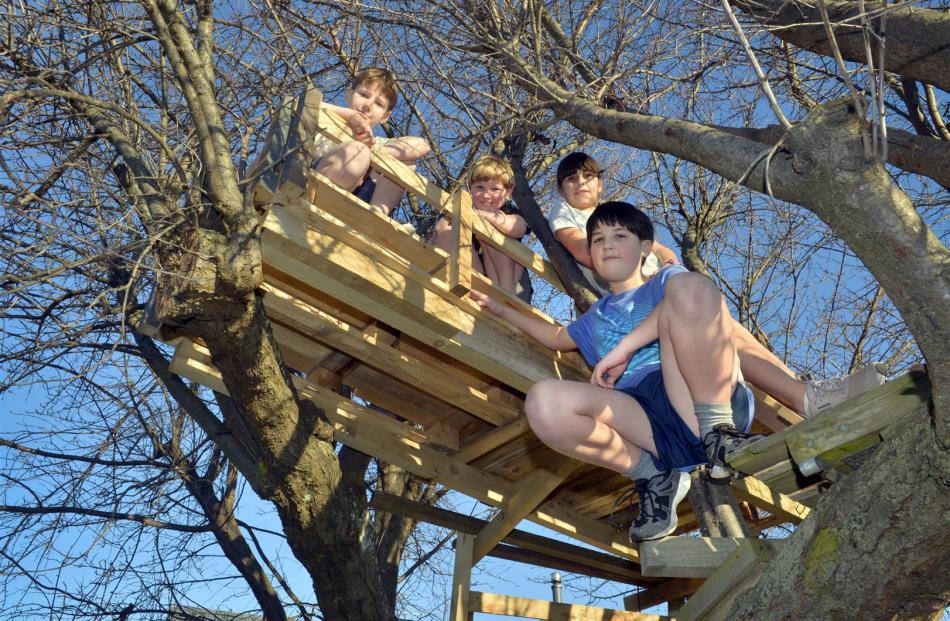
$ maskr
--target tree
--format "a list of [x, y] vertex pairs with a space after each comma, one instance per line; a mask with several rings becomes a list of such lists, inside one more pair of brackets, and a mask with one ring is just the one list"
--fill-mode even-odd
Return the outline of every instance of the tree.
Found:
[[[842, 62], [832, 62], [820, 84], [813, 77], [824, 68], [808, 69], [810, 83], [803, 81], [801, 57], [812, 63], [819, 59], [782, 47], [790, 69], [782, 77], [802, 100], [818, 100], [790, 124], [784, 111], [796, 103], [769, 98], [779, 126], [735, 127], [718, 120], [698, 120], [687, 104], [697, 97], [671, 98], [701, 88], [699, 99], [736, 86], [727, 73], [694, 66], [714, 36], [721, 44], [723, 17], [702, 6], [686, 9], [649, 5], [639, 10], [612, 3], [422, 3], [391, 3], [371, 14], [373, 19], [423, 33], [454, 53], [465, 53], [488, 72], [509, 75], [532, 99], [525, 105], [543, 107], [580, 130], [606, 140], [688, 160], [728, 180], [810, 210], [840, 236], [868, 268], [901, 315], [926, 360], [933, 389], [932, 416], [906, 429], [864, 467], [866, 476], [839, 484], [807, 526], [796, 532], [753, 593], [740, 597], [729, 616], [740, 618], [822, 618], [846, 613], [886, 618], [931, 615], [945, 607], [950, 587], [940, 567], [946, 564], [947, 475], [950, 471], [948, 390], [950, 378], [945, 300], [950, 293], [950, 254], [890, 172], [901, 170], [925, 176], [907, 183], [933, 188], [931, 181], [946, 187], [950, 145], [940, 132], [881, 131], [880, 119], [872, 126], [864, 119], [867, 106]], [[895, 104], [877, 78], [883, 67], [902, 73], [905, 88], [924, 81], [933, 127], [944, 125], [930, 85], [941, 87], [947, 51], [943, 43], [950, 19], [945, 12], [902, 5], [892, 8], [856, 3], [739, 3], [788, 42], [826, 55], [834, 50], [826, 33], [836, 25], [850, 33], [839, 47], [845, 59], [876, 62], [866, 70], [878, 92], [870, 110], [905, 105], [913, 127], [923, 127], [916, 87]], [[860, 551], [865, 537], [913, 566], [887, 564]], [[765, 75], [742, 74], [749, 84], [768, 85]], [[664, 116], [643, 112], [655, 100], [663, 102]], [[901, 36], [883, 35], [882, 14]], [[725, 54], [714, 61], [734, 69], [736, 63]], [[869, 522], [865, 516], [876, 500], [878, 517]], [[845, 85], [852, 95], [829, 102]], [[823, 24], [825, 12], [835, 16], [836, 24]], [[816, 94], [803, 98], [803, 82]], [[661, 51], [670, 53], [658, 64], [655, 59]]]
[[[898, 464], [912, 448], [931, 461], [922, 479], [889, 481], [897, 505], [905, 499], [932, 520], [943, 501], [938, 473], [946, 473], [945, 391], [947, 251], [859, 141], [866, 128], [845, 106], [787, 130], [774, 126], [730, 127], [736, 108], [752, 123], [762, 119], [749, 75], [721, 28], [720, 16], [706, 7], [656, 7], [642, 15], [621, 3], [479, 3], [392, 2], [370, 7], [357, 3], [273, 4], [213, 12], [211, 4], [145, 0], [139, 5], [90, 2], [77, 8], [52, 2], [11, 8], [2, 50], [3, 167], [5, 272], [6, 324], [4, 359], [4, 388], [49, 378], [82, 382], [92, 369], [110, 369], [102, 352], [116, 352], [120, 363], [147, 361], [176, 408], [187, 412], [205, 459], [194, 467], [218, 472], [216, 503], [225, 499], [234, 467], [259, 496], [275, 504], [290, 548], [310, 574], [324, 618], [393, 619], [394, 571], [405, 542], [406, 523], [378, 521], [373, 541], [390, 541], [392, 554], [381, 555], [370, 546], [364, 478], [370, 460], [351, 451], [337, 451], [322, 412], [297, 396], [274, 342], [256, 290], [261, 281], [258, 213], [242, 193], [241, 176], [280, 97], [376, 58], [410, 77], [419, 92], [397, 124], [414, 124], [427, 139], [444, 147], [427, 172], [444, 184], [478, 153], [500, 142], [524, 172], [518, 188], [522, 196], [546, 194], [534, 176], [591, 135], [681, 158], [759, 192], [769, 183], [775, 197], [802, 205], [822, 217], [870, 268], [911, 329], [928, 362], [934, 386], [934, 431], [922, 423], [891, 444]], [[146, 341], [126, 335], [156, 284], [174, 293], [161, 311], [185, 333], [205, 340], [232, 399], [194, 405], [186, 387], [162, 376], [163, 360]], [[939, 105], [919, 105], [905, 81], [897, 100], [915, 128], [927, 121], [933, 132], [889, 132], [889, 164], [935, 179], [916, 182], [922, 195], [947, 184], [947, 149], [939, 137]], [[768, 49], [774, 64], [787, 63], [787, 92], [794, 103], [843, 89], [815, 59], [786, 48]], [[714, 272], [715, 262], [702, 259], [711, 229], [697, 224], [717, 203], [700, 201], [682, 211], [685, 227], [677, 230], [688, 259]], [[860, 507], [868, 492], [851, 481], [837, 487], [835, 508]], [[905, 579], [892, 596], [918, 612], [935, 603], [913, 595], [916, 585]], [[424, 490], [382, 465], [379, 479], [421, 495]], [[918, 564], [938, 595], [947, 591], [930, 567], [941, 558], [930, 554]], [[855, 560], [837, 548], [822, 576], [835, 583], [835, 569]], [[850, 516], [828, 508], [815, 523], [839, 528]], [[797, 533], [795, 547], [829, 539], [819, 534]], [[784, 598], [803, 616], [818, 602]], [[885, 451], [880, 451], [867, 471], [884, 474]], [[918, 550], [948, 548], [923, 540], [906, 540]], [[425, 206], [410, 204], [411, 216], [424, 226]], [[736, 107], [717, 108], [727, 92], [741, 100]], [[797, 566], [800, 555], [786, 550], [779, 562]], [[735, 301], [750, 300], [749, 289], [738, 287]], [[890, 605], [885, 597], [865, 597], [871, 605]], [[838, 599], [855, 610], [858, 595]], [[897, 534], [882, 531], [881, 542], [893, 541]], [[909, 274], [907, 262], [925, 268]], [[143, 434], [142, 450], [155, 444]], [[666, 118], [645, 113], [662, 108]]]

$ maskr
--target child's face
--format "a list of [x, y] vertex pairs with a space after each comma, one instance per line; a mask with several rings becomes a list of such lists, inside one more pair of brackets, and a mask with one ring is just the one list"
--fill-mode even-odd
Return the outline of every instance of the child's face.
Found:
[[477, 209], [492, 211], [498, 211], [502, 206], [511, 196], [513, 190], [498, 180], [485, 180], [475, 181], [470, 184], [469, 189], [473, 202], [473, 206]]
[[591, 171], [584, 169], [579, 170], [565, 177], [561, 182], [560, 191], [568, 204], [577, 209], [586, 210], [595, 207], [599, 202], [603, 186], [601, 176]]
[[363, 83], [352, 89], [347, 89], [345, 96], [345, 101], [350, 108], [359, 111], [367, 117], [372, 126], [378, 125], [388, 120], [391, 112], [389, 108], [390, 102], [389, 98], [382, 90], [382, 85], [375, 83]]
[[621, 225], [612, 225], [600, 224], [595, 229], [591, 237], [590, 252], [594, 271], [610, 284], [622, 283], [639, 276], [642, 259], [650, 254], [652, 247], [652, 241], [642, 241], [633, 233]]

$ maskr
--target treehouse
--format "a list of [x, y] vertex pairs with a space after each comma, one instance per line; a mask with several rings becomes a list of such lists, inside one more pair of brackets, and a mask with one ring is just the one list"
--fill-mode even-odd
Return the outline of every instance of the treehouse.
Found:
[[[635, 546], [610, 519], [618, 499], [632, 490], [627, 477], [563, 457], [540, 443], [531, 432], [521, 411], [525, 392], [544, 377], [587, 381], [590, 370], [577, 354], [554, 354], [474, 303], [467, 294], [473, 290], [485, 293], [522, 313], [553, 321], [537, 309], [498, 288], [471, 267], [471, 235], [504, 253], [558, 290], [564, 287], [551, 264], [527, 247], [503, 235], [474, 214], [468, 192], [446, 192], [385, 153], [373, 152], [373, 166], [416, 197], [453, 218], [455, 235], [450, 254], [428, 245], [409, 228], [372, 211], [367, 204], [310, 170], [310, 146], [317, 131], [340, 143], [350, 136], [341, 118], [320, 108], [320, 92], [313, 90], [285, 104], [271, 124], [266, 149], [255, 166], [254, 201], [267, 211], [263, 234], [264, 303], [285, 363], [294, 370], [298, 393], [321, 408], [335, 428], [335, 440], [498, 509], [490, 520], [484, 521], [380, 493], [370, 503], [376, 510], [399, 513], [458, 531], [451, 619], [463, 620], [478, 611], [537, 619], [660, 619], [639, 611], [667, 601], [676, 619], [715, 619], [724, 602], [752, 585], [782, 541], [757, 538], [767, 527], [804, 521], [822, 492], [840, 476], [853, 471], [893, 427], [925, 405], [929, 390], [924, 373], [909, 374], [807, 421], [757, 389], [755, 431], [768, 436], [730, 457], [732, 465], [745, 475], [726, 486], [699, 482], [679, 507], [679, 534], [700, 530], [704, 537], [674, 537]], [[470, 591], [470, 568], [486, 555], [611, 580], [640, 588], [625, 600], [626, 611], [610, 610]], [[139, 328], [174, 344], [173, 372], [222, 392], [227, 392], [202, 343], [174, 337], [154, 323]], [[565, 535], [557, 540], [515, 529], [525, 519]], [[732, 528], [716, 528], [716, 516], [731, 515]]]

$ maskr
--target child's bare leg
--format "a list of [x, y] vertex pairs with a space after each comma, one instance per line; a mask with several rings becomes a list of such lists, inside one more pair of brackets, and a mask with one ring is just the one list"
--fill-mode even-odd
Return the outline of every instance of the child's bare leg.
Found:
[[542, 380], [528, 392], [525, 404], [525, 410], [530, 426], [540, 440], [560, 453], [622, 473], [627, 473], [639, 463], [642, 448], [656, 455], [651, 427], [644, 411], [635, 399], [619, 391], [604, 389], [586, 383], [558, 380]]
[[604, 389], [585, 383], [556, 380], [543, 380], [530, 389], [525, 404], [525, 411], [533, 431], [545, 444], [566, 455], [622, 473], [634, 480], [639, 498], [639, 514], [632, 523], [629, 532], [632, 540], [639, 541], [664, 537], [674, 532], [677, 526], [676, 506], [686, 496], [690, 481], [689, 475], [675, 470], [659, 471], [650, 454], [657, 455], [649, 420], [637, 400], [619, 391]]
[[[435, 224], [431, 240], [434, 245], [451, 254], [452, 232], [452, 226], [447, 219], [441, 218]], [[472, 253], [472, 268], [479, 273], [486, 274], [485, 269], [477, 252], [473, 248]]]
[[325, 176], [331, 181], [340, 187], [348, 191], [355, 189], [364, 178], [370, 164], [370, 148], [358, 141], [349, 141], [339, 145], [322, 157], [316, 171]]
[[741, 324], [736, 323], [734, 332], [736, 345], [744, 377], [750, 382], [797, 412], [803, 412], [806, 384], [796, 378], [793, 372], [772, 352], [763, 345]]
[[661, 330], [666, 329], [674, 352], [678, 368], [688, 387], [693, 403], [729, 403], [734, 385], [734, 361], [736, 357], [736, 348], [734, 342], [734, 322], [719, 291], [711, 280], [697, 273], [686, 273], [674, 277], [660, 306]]
[[377, 171], [373, 170], [370, 175], [376, 184], [370, 201], [371, 207], [385, 215], [389, 215], [405, 193], [405, 189]]
[[518, 281], [524, 268], [508, 256], [494, 248], [489, 246], [483, 246], [484, 250], [485, 266], [485, 273], [502, 288], [512, 293], [516, 292]]
[[[375, 170], [370, 173], [376, 185], [370, 201], [370, 205], [387, 216], [398, 203], [405, 192], [404, 188]], [[417, 158], [428, 153], [428, 145], [420, 139], [415, 137], [402, 137], [382, 146], [380, 150], [400, 160], [414, 171]]]

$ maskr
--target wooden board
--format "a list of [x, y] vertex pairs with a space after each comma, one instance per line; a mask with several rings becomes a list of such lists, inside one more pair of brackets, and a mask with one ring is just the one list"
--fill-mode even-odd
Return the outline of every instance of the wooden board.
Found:
[[670, 619], [664, 616], [628, 611], [614, 610], [576, 604], [560, 603], [542, 600], [536, 600], [519, 597], [478, 592], [471, 592], [469, 607], [469, 611], [533, 619], [556, 621], [661, 621]]
[[696, 592], [679, 611], [677, 617], [681, 621], [692, 621], [700, 619], [707, 621], [725, 621], [731, 604], [739, 594], [753, 587], [767, 564], [776, 554], [774, 543], [756, 539], [746, 539], [729, 557], [726, 561]]
[[738, 499], [746, 501], [794, 524], [798, 524], [808, 516], [810, 508], [781, 493], [772, 490], [761, 481], [751, 476], [747, 476], [740, 479], [732, 480], [731, 485]]
[[[678, 536], [654, 541], [645, 541], [640, 544], [641, 566], [644, 575], [654, 577], [705, 578], [712, 575], [740, 545], [746, 539], [729, 537], [704, 537]], [[778, 544], [782, 540], [774, 540], [772, 544]]]

